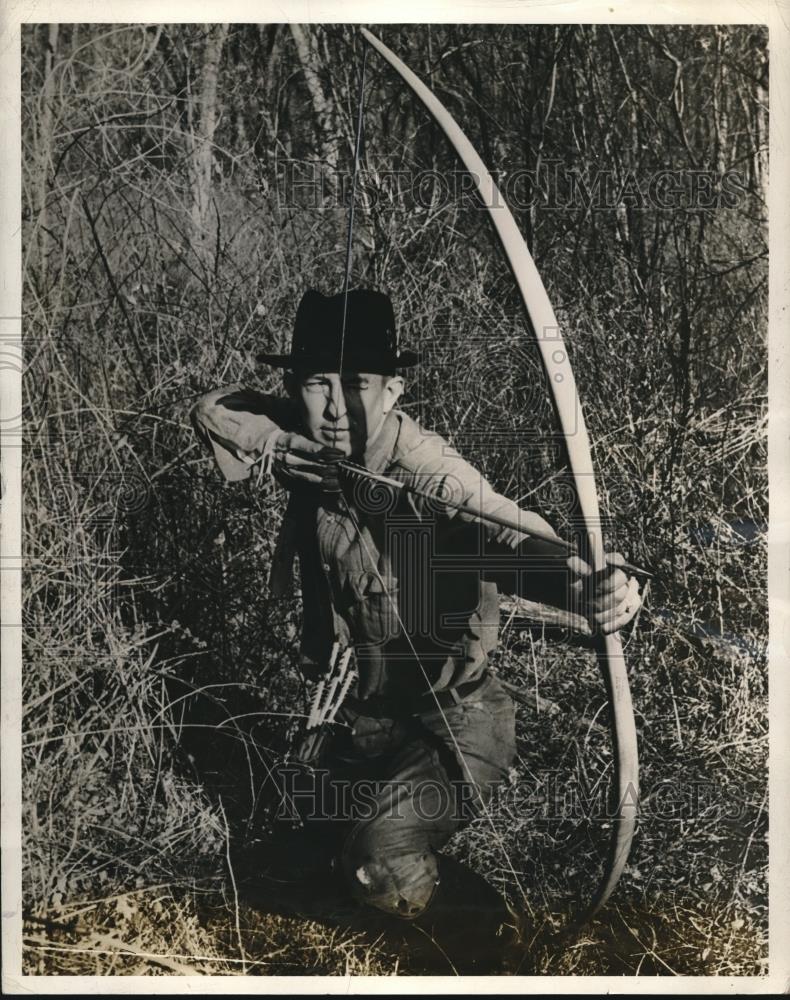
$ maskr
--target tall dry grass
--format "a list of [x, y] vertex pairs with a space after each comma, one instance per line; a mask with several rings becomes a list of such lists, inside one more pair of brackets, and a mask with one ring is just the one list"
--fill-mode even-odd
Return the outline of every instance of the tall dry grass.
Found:
[[[255, 350], [286, 347], [297, 299], [307, 285], [334, 291], [342, 279], [346, 206], [287, 205], [280, 180], [285, 160], [311, 161], [316, 129], [293, 45], [272, 26], [233, 26], [219, 70], [224, 115], [214, 140], [213, 212], [204, 232], [195, 234], [190, 150], [199, 116], [189, 87], [200, 78], [203, 27], [61, 26], [48, 64], [41, 27], [25, 34], [25, 579], [24, 726], [26, 959], [28, 970], [55, 973], [378, 973], [420, 971], [415, 960], [381, 936], [321, 917], [269, 912], [239, 892], [234, 852], [265, 835], [273, 767], [283, 758], [304, 700], [296, 662], [300, 604], [270, 598], [265, 581], [283, 502], [271, 486], [225, 485], [197, 445], [187, 417], [193, 399], [210, 387], [240, 381], [278, 392], [277, 377], [250, 365]], [[756, 167], [735, 209], [690, 213], [519, 210], [564, 329], [586, 408], [610, 542], [657, 571], [644, 608], [625, 640], [641, 741], [643, 814], [631, 862], [612, 905], [570, 946], [555, 935], [595, 882], [606, 830], [578, 811], [604, 788], [611, 765], [603, 690], [588, 652], [545, 640], [516, 619], [506, 627], [494, 668], [520, 690], [519, 761], [494, 810], [499, 838], [475, 823], [451, 847], [516, 900], [524, 887], [535, 924], [531, 969], [547, 973], [745, 974], [766, 968], [765, 371], [764, 205]], [[446, 435], [505, 492], [569, 531], [574, 508], [543, 377], [508, 275], [481, 214], [465, 201], [425, 206], [410, 192], [394, 198], [386, 185], [385, 168], [453, 174], [455, 163], [389, 78], [375, 71], [370, 82], [368, 134], [378, 141], [365, 162], [355, 280], [391, 290], [403, 341], [427, 354], [404, 399], [408, 412]], [[467, 44], [469, 60], [443, 63], [448, 84], [498, 110], [495, 141], [472, 100], [458, 108], [493, 162], [532, 164], [534, 156], [589, 163], [599, 145], [620, 172], [690, 166], [672, 108], [652, 93], [672, 72], [656, 41], [682, 52], [701, 92], [711, 87], [723, 52], [760, 62], [747, 28], [659, 34], [447, 28], [447, 40]], [[354, 93], [350, 31], [327, 28], [324, 85], [336, 94], [345, 156], [348, 94]], [[682, 116], [703, 163], [739, 164], [749, 131], [716, 135], [716, 118]], [[400, 27], [388, 40], [432, 67], [426, 36]], [[616, 109], [632, 92], [663, 128]], [[553, 83], [550, 54], [566, 60]], [[638, 86], [623, 91], [622, 64]], [[508, 82], [521, 68], [522, 96]], [[266, 82], [251, 95], [250, 73]], [[578, 95], [598, 93], [594, 109]], [[557, 808], [543, 808], [549, 786]]]

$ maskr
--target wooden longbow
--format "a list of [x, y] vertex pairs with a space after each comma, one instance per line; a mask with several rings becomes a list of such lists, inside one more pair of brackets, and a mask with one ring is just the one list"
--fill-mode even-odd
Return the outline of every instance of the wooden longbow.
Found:
[[[512, 214], [483, 161], [453, 117], [430, 89], [382, 42], [366, 28], [360, 28], [365, 40], [384, 58], [419, 99], [442, 130], [473, 179], [509, 263], [542, 358], [565, 443], [584, 529], [579, 540], [579, 553], [598, 573], [606, 569], [597, 489], [588, 434], [571, 365], [554, 311], [538, 270]], [[638, 756], [635, 722], [622, 644], [618, 633], [595, 636], [595, 649], [609, 698], [616, 804], [607, 863], [601, 880], [590, 901], [575, 922], [576, 926], [591, 917], [603, 906], [615, 888], [628, 859], [636, 821], [638, 798]]]

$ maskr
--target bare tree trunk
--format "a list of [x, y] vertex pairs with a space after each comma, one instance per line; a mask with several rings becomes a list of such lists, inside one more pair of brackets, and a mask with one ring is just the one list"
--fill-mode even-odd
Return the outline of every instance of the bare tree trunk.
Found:
[[212, 195], [212, 175], [214, 162], [213, 143], [218, 118], [217, 109], [217, 93], [219, 66], [229, 24], [219, 24], [210, 28], [204, 49], [199, 103], [200, 115], [197, 129], [193, 128], [193, 190], [192, 219], [196, 237], [201, 247], [205, 250], [207, 235], [206, 231]]
[[764, 198], [765, 195], [765, 187], [768, 177], [768, 151], [769, 135], [768, 112], [769, 103], [768, 88], [768, 69], [767, 58], [764, 57], [760, 69], [760, 75], [755, 90], [755, 110], [754, 114], [755, 124], [755, 170], [759, 187]]
[[44, 60], [44, 78], [41, 101], [41, 112], [37, 154], [36, 202], [38, 206], [37, 240], [42, 289], [46, 286], [47, 264], [47, 246], [49, 222], [47, 199], [48, 180], [52, 154], [53, 103], [55, 92], [55, 83], [52, 71], [54, 66], [59, 34], [59, 24], [48, 24]]
[[320, 134], [319, 141], [320, 158], [326, 166], [330, 182], [334, 186], [337, 176], [339, 156], [335, 115], [332, 103], [326, 94], [316, 71], [319, 59], [314, 37], [305, 33], [301, 25], [291, 24], [290, 29], [295, 42], [298, 58], [301, 65], [316, 117]]

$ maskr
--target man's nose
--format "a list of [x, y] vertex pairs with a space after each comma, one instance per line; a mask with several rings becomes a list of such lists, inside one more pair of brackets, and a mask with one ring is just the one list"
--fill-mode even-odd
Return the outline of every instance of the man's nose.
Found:
[[327, 412], [330, 417], [335, 420], [341, 419], [345, 415], [347, 407], [342, 385], [340, 382], [330, 384], [327, 400]]

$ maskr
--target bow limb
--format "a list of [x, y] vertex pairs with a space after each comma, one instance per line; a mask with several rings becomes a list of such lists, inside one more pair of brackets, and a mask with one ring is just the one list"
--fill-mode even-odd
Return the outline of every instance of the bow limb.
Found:
[[[393, 52], [368, 30], [361, 28], [362, 35], [386, 60], [417, 96], [443, 131], [473, 179], [497, 234], [514, 276], [541, 354], [564, 437], [584, 527], [583, 554], [596, 572], [606, 568], [598, 498], [588, 435], [571, 366], [552, 306], [538, 271], [517, 224], [485, 165], [467, 137], [441, 102]], [[596, 651], [609, 697], [617, 800], [608, 863], [602, 880], [580, 920], [589, 918], [604, 904], [614, 889], [627, 861], [634, 832], [637, 808], [638, 762], [635, 722], [621, 640], [617, 634], [596, 637]]]

